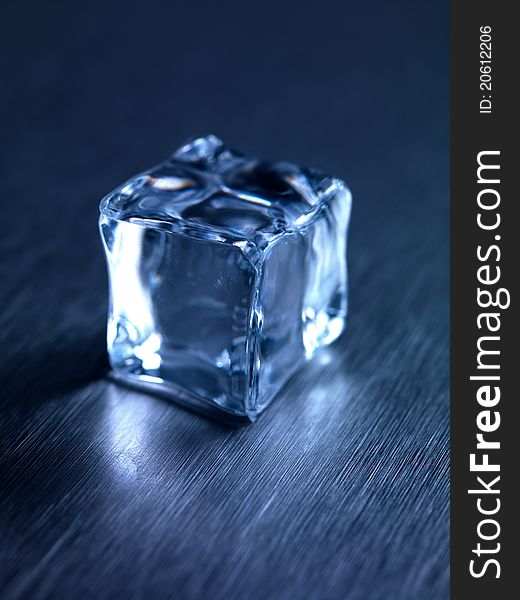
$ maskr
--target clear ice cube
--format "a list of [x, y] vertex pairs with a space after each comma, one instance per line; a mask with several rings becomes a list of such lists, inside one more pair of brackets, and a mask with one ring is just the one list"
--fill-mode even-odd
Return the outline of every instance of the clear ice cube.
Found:
[[342, 180], [284, 162], [269, 163], [246, 157], [226, 147], [219, 139], [211, 135], [188, 143], [159, 165], [129, 180], [103, 199], [100, 206], [100, 228], [109, 270], [110, 300], [107, 333], [109, 359], [115, 375], [123, 381], [158, 392], [199, 410], [218, 409], [228, 415], [254, 420], [297, 369], [321, 347], [334, 341], [343, 331], [347, 312], [346, 238], [352, 197]]

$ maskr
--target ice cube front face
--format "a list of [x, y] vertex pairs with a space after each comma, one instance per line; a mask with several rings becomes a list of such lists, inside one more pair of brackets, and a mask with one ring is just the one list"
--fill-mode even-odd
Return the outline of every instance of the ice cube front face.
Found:
[[344, 329], [347, 307], [346, 237], [351, 205], [351, 194], [341, 180], [287, 163], [266, 163], [235, 153], [212, 135], [187, 143], [163, 163], [129, 180], [103, 199], [100, 206], [100, 230], [107, 258], [110, 287], [110, 301], [107, 332], [109, 360], [117, 378], [168, 396], [199, 410], [217, 410], [231, 416], [254, 420], [296, 370], [321, 347], [334, 341]]

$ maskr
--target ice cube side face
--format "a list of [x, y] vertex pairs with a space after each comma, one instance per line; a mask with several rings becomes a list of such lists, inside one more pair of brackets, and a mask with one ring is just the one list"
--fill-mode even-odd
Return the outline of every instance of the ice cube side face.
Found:
[[182, 147], [168, 161], [128, 181], [101, 202], [100, 230], [108, 263], [110, 296], [107, 336], [110, 363], [117, 377], [128, 383], [160, 393], [197, 409], [252, 420], [266, 407], [295, 371], [321, 347], [334, 341], [344, 329], [347, 310], [346, 238], [351, 202], [350, 193], [341, 181], [284, 163], [261, 163], [229, 150], [218, 139], [208, 135]]

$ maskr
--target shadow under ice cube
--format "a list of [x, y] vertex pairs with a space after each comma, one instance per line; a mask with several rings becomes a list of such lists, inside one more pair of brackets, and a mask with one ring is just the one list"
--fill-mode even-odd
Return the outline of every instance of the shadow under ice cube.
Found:
[[107, 338], [110, 363], [119, 379], [167, 395], [196, 409], [218, 409], [229, 415], [254, 420], [294, 372], [321, 347], [335, 340], [344, 329], [347, 307], [346, 238], [352, 196], [341, 180], [284, 162], [268, 163], [245, 157], [227, 148], [214, 136], [206, 136], [184, 146], [163, 163], [135, 177], [104, 198], [100, 207], [100, 230], [106, 252], [110, 284], [110, 301]]

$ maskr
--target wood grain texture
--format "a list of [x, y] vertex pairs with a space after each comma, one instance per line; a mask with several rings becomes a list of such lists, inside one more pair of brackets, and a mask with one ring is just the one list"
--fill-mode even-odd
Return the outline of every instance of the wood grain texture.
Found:
[[[3, 79], [0, 101], [2, 126], [0, 336], [2, 389], [0, 404], [0, 598], [97, 598], [430, 600], [449, 598], [448, 66], [448, 8], [446, 3], [379, 3], [367, 5], [323, 2], [314, 12], [293, 1], [274, 7], [229, 2], [192, 6], [177, 4], [58, 6], [3, 4]], [[98, 199], [126, 177], [156, 162], [188, 136], [212, 131], [248, 153], [314, 165], [347, 179], [355, 197], [349, 249], [351, 304], [348, 334], [295, 377], [254, 426], [228, 429], [159, 399], [119, 387], [107, 380], [105, 350], [106, 276], [96, 228]]]

